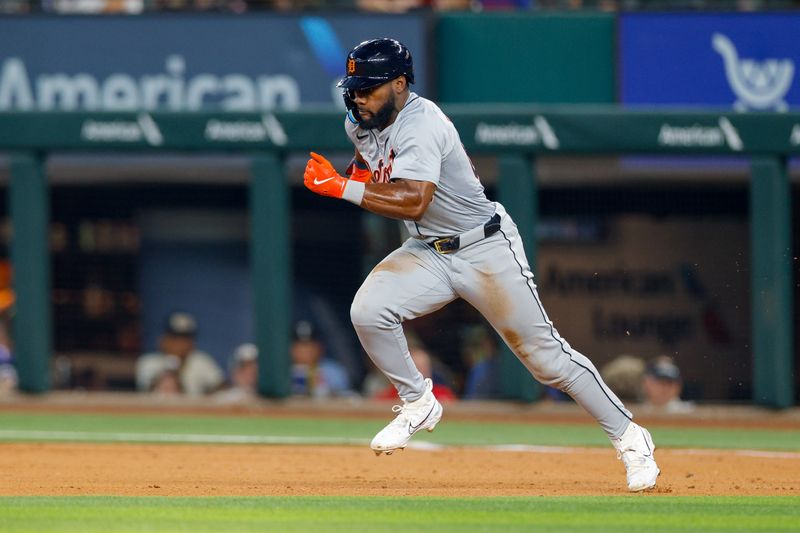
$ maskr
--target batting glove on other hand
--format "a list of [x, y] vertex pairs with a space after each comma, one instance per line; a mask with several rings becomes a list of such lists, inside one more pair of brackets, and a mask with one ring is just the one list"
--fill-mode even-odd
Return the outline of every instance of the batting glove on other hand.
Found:
[[372, 182], [372, 173], [366, 163], [358, 163], [355, 158], [351, 162], [346, 171], [350, 180], [358, 181], [364, 183]]

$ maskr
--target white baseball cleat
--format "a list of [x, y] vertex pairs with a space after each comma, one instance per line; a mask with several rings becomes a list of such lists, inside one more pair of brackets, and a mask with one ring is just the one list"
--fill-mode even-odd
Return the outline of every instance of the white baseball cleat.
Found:
[[370, 446], [374, 452], [378, 455], [385, 452], [388, 456], [395, 450], [405, 448], [412, 435], [421, 430], [433, 431], [435, 427], [442, 417], [443, 409], [441, 405], [432, 393], [432, 379], [425, 379], [425, 391], [422, 397], [412, 402], [403, 401], [403, 405], [396, 405], [392, 407], [392, 411], [398, 413], [395, 419], [379, 432], [373, 439]]
[[626, 468], [628, 489], [633, 492], [643, 491], [654, 487], [660, 471], [654, 459], [655, 446], [648, 430], [636, 424], [631, 422], [620, 439], [610, 439], [617, 451], [617, 457], [622, 460]]

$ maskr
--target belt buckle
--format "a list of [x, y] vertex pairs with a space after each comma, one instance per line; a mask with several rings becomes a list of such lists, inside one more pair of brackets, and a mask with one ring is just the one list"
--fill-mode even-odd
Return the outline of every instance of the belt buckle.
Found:
[[453, 250], [446, 250], [442, 248], [443, 244], [450, 241], [452, 239], [449, 237], [443, 238], [438, 239], [432, 243], [436, 251], [441, 254], [445, 254], [452, 253]]

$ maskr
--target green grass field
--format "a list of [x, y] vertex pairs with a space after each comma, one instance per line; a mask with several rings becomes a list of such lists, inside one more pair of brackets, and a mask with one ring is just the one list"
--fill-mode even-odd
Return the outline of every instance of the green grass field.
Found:
[[[648, 494], [611, 497], [533, 497], [441, 498], [381, 497], [112, 497], [0, 497], [0, 532], [108, 533], [119, 532], [334, 532], [433, 531], [437, 532], [514, 531], [637, 531], [800, 531], [800, 497], [691, 497]], [[382, 424], [381, 420], [327, 419], [275, 419], [256, 417], [177, 415], [126, 415], [0, 413], [0, 442], [35, 442], [50, 441], [105, 442], [229, 443], [364, 444]], [[450, 421], [423, 439], [432, 443], [468, 446], [519, 444], [554, 446], [609, 446], [604, 433], [592, 425], [486, 423]], [[654, 427], [653, 434], [662, 447], [729, 448], [800, 451], [800, 430], [750, 430]]]
[[632, 532], [713, 531], [797, 531], [800, 524], [800, 498], [778, 497], [677, 497], [667, 498], [633, 496], [629, 497], [495, 498], [467, 499], [358, 497], [173, 498], [153, 497], [46, 497], [0, 498], [0, 532], [118, 533], [147, 531], [200, 533], [205, 532], [407, 532], [426, 531], [448, 533], [488, 531], [517, 532], [529, 531]]
[[[175, 442], [294, 444], [364, 444], [386, 423], [381, 420], [237, 417], [233, 416], [161, 415], [156, 414], [134, 415], [0, 413], [0, 441]], [[415, 440], [447, 445], [484, 446], [488, 445], [521, 444], [549, 446], [609, 446], [605, 432], [595, 425], [557, 424], [526, 424], [448, 421], [433, 433], [416, 436]], [[708, 448], [800, 451], [800, 429], [743, 429], [659, 426], [651, 430], [659, 446], [675, 448]]]

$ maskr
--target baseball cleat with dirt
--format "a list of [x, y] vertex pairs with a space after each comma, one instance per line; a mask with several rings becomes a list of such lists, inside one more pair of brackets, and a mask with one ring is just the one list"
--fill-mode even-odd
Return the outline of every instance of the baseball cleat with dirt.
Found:
[[649, 431], [635, 423], [631, 422], [620, 439], [610, 439], [616, 449], [618, 458], [622, 460], [626, 468], [628, 489], [632, 492], [637, 492], [650, 489], [656, 486], [656, 481], [660, 471], [654, 459], [655, 446]]
[[431, 432], [442, 418], [443, 409], [441, 405], [432, 393], [432, 379], [425, 379], [425, 391], [422, 397], [412, 402], [404, 401], [403, 405], [396, 405], [392, 407], [393, 412], [398, 413], [395, 419], [391, 422], [374, 437], [371, 443], [371, 448], [379, 455], [382, 451], [388, 455], [395, 450], [405, 448], [411, 437], [417, 432], [423, 429]]

